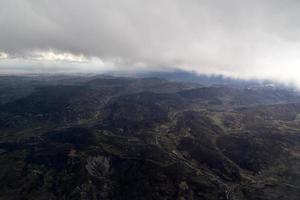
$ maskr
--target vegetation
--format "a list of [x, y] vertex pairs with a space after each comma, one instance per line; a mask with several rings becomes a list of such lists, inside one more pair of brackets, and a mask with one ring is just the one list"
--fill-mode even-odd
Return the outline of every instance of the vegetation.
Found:
[[277, 199], [296, 200], [300, 194], [300, 127], [299, 120], [300, 108], [300, 96], [296, 91], [280, 88], [268, 88], [253, 82], [253, 87], [244, 84], [231, 86], [227, 85], [203, 85], [195, 83], [169, 81], [157, 78], [74, 77], [57, 76], [44, 78], [34, 77], [2, 77], [0, 91], [0, 199], [142, 199], [182, 199], [235, 200]]

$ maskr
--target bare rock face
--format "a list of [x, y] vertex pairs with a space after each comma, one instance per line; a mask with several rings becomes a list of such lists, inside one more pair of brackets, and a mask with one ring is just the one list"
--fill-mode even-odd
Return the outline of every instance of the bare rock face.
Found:
[[90, 175], [99, 178], [104, 178], [108, 176], [109, 174], [110, 168], [111, 166], [110, 162], [111, 162], [109, 158], [102, 156], [97, 156], [95, 157], [88, 157], [87, 159], [87, 163], [85, 166], [85, 167]]

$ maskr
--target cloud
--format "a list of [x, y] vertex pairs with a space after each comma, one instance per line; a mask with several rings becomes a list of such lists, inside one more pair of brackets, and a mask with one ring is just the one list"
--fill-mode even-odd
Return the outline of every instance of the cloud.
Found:
[[0, 60], [3, 59], [7, 59], [8, 58], [8, 54], [4, 52], [0, 52]]
[[58, 73], [83, 73], [87, 74], [92, 73], [106, 73], [116, 71], [117, 69], [114, 62], [109, 62], [104, 61], [97, 57], [85, 57], [83, 54], [77, 55], [68, 52], [46, 51], [35, 51], [37, 52], [32, 52], [23, 56], [16, 56], [12, 57], [5, 53], [0, 53], [0, 74], [28, 74], [45, 73], [49, 74]]
[[42, 61], [48, 61], [52, 62], [59, 61], [76, 62], [82, 63], [83, 62], [88, 62], [88, 60], [85, 56], [81, 54], [79, 55], [75, 55], [71, 53], [65, 52], [61, 53], [57, 53], [52, 51], [45, 51], [47, 52], [41, 51], [36, 51], [38, 52], [33, 52], [30, 59]]
[[[284, 80], [300, 80], [300, 56], [300, 25], [299, 16], [300, 2], [296, 0], [254, 0], [250, 1], [242, 0], [154, 0], [150, 1], [142, 0], [62, 0], [58, 1], [48, 0], [1, 0], [0, 5], [0, 25], [1, 29], [0, 38], [0, 51], [17, 58], [32, 57], [33, 51], [40, 56], [45, 64], [50, 66], [54, 56], [54, 61], [68, 57], [72, 59], [79, 59], [73, 55], [81, 55], [82, 59], [96, 58], [104, 63], [113, 63], [115, 69], [137, 69], [177, 68], [196, 71], [200, 73], [213, 73], [245, 78], [253, 77], [264, 78], [274, 78]], [[59, 55], [50, 55], [51, 50]]]

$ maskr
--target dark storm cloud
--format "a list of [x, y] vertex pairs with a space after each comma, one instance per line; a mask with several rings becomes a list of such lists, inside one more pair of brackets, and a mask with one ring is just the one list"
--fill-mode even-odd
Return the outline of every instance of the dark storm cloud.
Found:
[[300, 2], [295, 0], [188, 0], [184, 1], [180, 0], [85, 0], [0, 0], [0, 52], [6, 53], [13, 57], [30, 59], [33, 52], [45, 52], [50, 51], [61, 52], [67, 52], [77, 55], [83, 54], [87, 57], [97, 57], [104, 62], [114, 63], [123, 69], [127, 67], [145, 68], [172, 67], [193, 70], [206, 73], [221, 73], [227, 75], [246, 77], [256, 77], [295, 78], [300, 64], [300, 24], [299, 17]]

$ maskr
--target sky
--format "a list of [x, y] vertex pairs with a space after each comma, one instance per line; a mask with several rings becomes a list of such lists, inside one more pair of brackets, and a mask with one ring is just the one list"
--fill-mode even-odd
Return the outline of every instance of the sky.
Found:
[[297, 82], [300, 86], [300, 0], [168, 0], [33, 0], [0, 0], [0, 73], [80, 72], [84, 73], [95, 72], [120, 71], [131, 72], [147, 70], [152, 71], [182, 69], [197, 73], [216, 74], [241, 78], [263, 78]]

